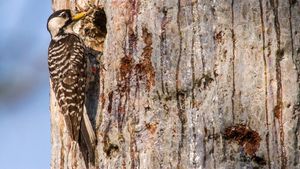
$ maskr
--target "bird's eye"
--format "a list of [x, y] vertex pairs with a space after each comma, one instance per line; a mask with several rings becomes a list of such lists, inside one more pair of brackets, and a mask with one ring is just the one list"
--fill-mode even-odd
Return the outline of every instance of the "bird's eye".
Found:
[[59, 16], [63, 16], [61, 17], [66, 18], [67, 17], [66, 13], [63, 13]]

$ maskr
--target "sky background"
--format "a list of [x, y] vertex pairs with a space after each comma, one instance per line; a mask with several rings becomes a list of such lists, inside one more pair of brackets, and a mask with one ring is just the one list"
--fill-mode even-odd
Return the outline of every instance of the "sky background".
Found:
[[0, 31], [0, 134], [0, 169], [45, 169], [50, 168], [50, 156], [51, 152], [50, 137], [49, 91], [47, 60], [47, 51], [50, 38], [46, 28], [47, 19], [51, 12], [51, 0], [12, 0], [6, 1], [2, 0], [0, 3], [1, 18]]

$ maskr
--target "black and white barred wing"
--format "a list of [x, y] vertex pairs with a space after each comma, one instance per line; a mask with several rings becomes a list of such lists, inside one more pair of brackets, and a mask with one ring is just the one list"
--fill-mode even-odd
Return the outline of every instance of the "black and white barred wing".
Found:
[[56, 99], [63, 115], [64, 115], [66, 124], [69, 132], [73, 140], [78, 141], [80, 127], [83, 114], [85, 98], [86, 72], [86, 66], [85, 49], [83, 44], [77, 36], [73, 35], [69, 35], [56, 42], [51, 42], [49, 49], [49, 70], [54, 92], [55, 92]]

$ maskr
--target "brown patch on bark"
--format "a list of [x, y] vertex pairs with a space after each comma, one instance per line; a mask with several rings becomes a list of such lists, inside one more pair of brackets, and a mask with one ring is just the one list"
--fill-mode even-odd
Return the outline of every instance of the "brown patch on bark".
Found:
[[155, 73], [154, 68], [153, 68], [151, 59], [152, 53], [152, 34], [148, 32], [147, 28], [143, 28], [143, 33], [142, 37], [144, 40], [145, 46], [143, 49], [142, 58], [138, 64], [136, 64], [135, 69], [139, 80], [146, 80], [146, 88], [148, 92], [155, 83]]
[[259, 148], [261, 139], [258, 133], [244, 125], [239, 124], [237, 125], [226, 128], [224, 135], [225, 138], [229, 140], [232, 140], [236, 142], [241, 146], [244, 148], [246, 154], [251, 155], [251, 156], [256, 154], [255, 153], [258, 149]]
[[148, 29], [144, 27], [143, 29], [143, 33], [142, 37], [144, 40], [145, 45], [146, 43], [146, 47], [150, 47], [151, 49], [149, 50], [152, 50], [152, 46], [151, 48], [152, 42], [152, 34], [148, 32]]
[[123, 93], [124, 93], [130, 89], [130, 85], [129, 87], [130, 82], [130, 78], [132, 73], [133, 67], [133, 60], [131, 56], [124, 56], [120, 61], [120, 81], [118, 85], [119, 85], [119, 90]]
[[[102, 93], [100, 95], [100, 101], [102, 105], [105, 105], [106, 99], [105, 95], [106, 94]], [[102, 106], [102, 110], [104, 107], [105, 106]]]
[[132, 61], [133, 62], [131, 57], [127, 56], [126, 56], [122, 58], [121, 57], [120, 70], [120, 74], [122, 79], [128, 78], [127, 77], [129, 74], [130, 76], [132, 69], [133, 65]]
[[216, 42], [220, 44], [223, 43], [223, 35], [224, 35], [223, 31], [219, 31], [221, 32], [215, 33], [214, 38], [215, 41], [218, 41]]
[[281, 116], [281, 111], [282, 107], [281, 109], [281, 104], [279, 104], [275, 106], [274, 110], [274, 114], [277, 119], [279, 119]]
[[155, 123], [146, 123], [145, 126], [148, 131], [152, 134], [154, 134], [155, 133], [157, 128], [157, 124]]
[[113, 152], [117, 152], [119, 149], [118, 145], [114, 144], [107, 142], [109, 143], [105, 143], [103, 149], [103, 150], [106, 154], [109, 158]]
[[[119, 95], [119, 99], [120, 101], [117, 106], [117, 122], [119, 131], [121, 132], [126, 112], [126, 105], [129, 98], [130, 88], [131, 78], [134, 66], [134, 61], [131, 54], [128, 54], [121, 58], [120, 62], [120, 66], [119, 70], [120, 74], [118, 78], [118, 87], [117, 92]], [[124, 97], [125, 97], [125, 101], [122, 101]]]
[[108, 106], [107, 110], [110, 115], [112, 111], [113, 94], [113, 91], [111, 91], [110, 93], [109, 91], [108, 97], [109, 99]]

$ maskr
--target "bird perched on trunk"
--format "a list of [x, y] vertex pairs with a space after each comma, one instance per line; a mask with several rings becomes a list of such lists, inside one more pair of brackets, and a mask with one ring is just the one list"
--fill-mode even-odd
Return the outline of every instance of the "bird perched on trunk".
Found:
[[72, 16], [71, 10], [66, 9], [62, 10], [59, 10], [53, 13], [49, 18], [47, 24], [47, 28], [51, 35], [51, 40], [48, 51], [48, 63], [51, 82], [57, 103], [58, 103], [60, 110], [64, 117], [68, 132], [73, 141], [79, 143], [79, 137], [83, 137], [84, 140], [90, 152], [93, 152], [96, 140], [94, 132], [85, 107], [85, 97], [87, 73], [86, 72], [87, 63], [86, 48], [80, 37], [73, 32], [73, 28], [74, 23], [84, 17], [87, 14], [83, 12]]

